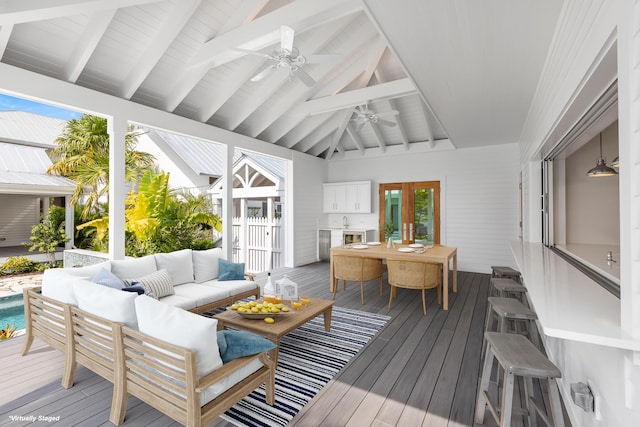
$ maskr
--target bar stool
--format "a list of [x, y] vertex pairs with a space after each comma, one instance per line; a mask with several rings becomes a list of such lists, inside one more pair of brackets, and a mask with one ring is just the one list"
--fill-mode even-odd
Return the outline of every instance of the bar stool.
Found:
[[[481, 381], [476, 405], [475, 422], [483, 425], [486, 408], [488, 408], [499, 427], [510, 427], [513, 408], [513, 401], [515, 377], [520, 376], [524, 381], [525, 396], [523, 409], [528, 419], [528, 425], [536, 425], [536, 418], [537, 414], [549, 426], [564, 427], [564, 422], [559, 394], [553, 379], [561, 377], [561, 373], [557, 367], [544, 356], [528, 339], [521, 335], [492, 332], [485, 332], [486, 349]], [[504, 373], [502, 395], [499, 409], [489, 397], [489, 386], [494, 358]], [[540, 378], [540, 384], [548, 388], [550, 407], [550, 414], [546, 414], [534, 400], [533, 391], [533, 378]]]
[[525, 295], [527, 291], [526, 287], [511, 279], [501, 278], [491, 278], [490, 281], [491, 287], [490, 296], [496, 295], [499, 297], [514, 297], [520, 299], [524, 306], [528, 306]]
[[505, 266], [491, 266], [492, 272], [492, 277], [505, 278], [509, 278], [516, 281], [516, 282], [520, 282], [520, 277], [521, 273], [513, 268]]
[[[485, 331], [488, 332], [496, 331], [502, 333], [508, 333], [508, 322], [513, 320], [514, 326], [514, 331], [519, 334], [518, 324], [522, 323], [526, 323], [526, 332], [529, 339], [536, 347], [542, 351], [541, 341], [538, 335], [535, 322], [538, 318], [535, 312], [525, 306], [519, 301], [513, 298], [495, 297], [489, 297], [487, 301], [489, 305], [485, 323]], [[483, 344], [483, 355], [486, 345], [486, 340]], [[497, 325], [493, 326], [494, 320], [497, 320]]]

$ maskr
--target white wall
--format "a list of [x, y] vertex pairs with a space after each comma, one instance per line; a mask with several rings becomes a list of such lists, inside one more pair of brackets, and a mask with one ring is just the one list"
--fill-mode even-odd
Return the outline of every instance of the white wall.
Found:
[[329, 162], [329, 182], [371, 180], [373, 184], [373, 213], [366, 215], [349, 214], [350, 228], [378, 228], [379, 195], [378, 190], [380, 183], [419, 181], [441, 181], [441, 244], [458, 247], [458, 270], [488, 273], [492, 265], [515, 265], [509, 247], [509, 241], [518, 239], [519, 231], [518, 161], [519, 151], [517, 143], [479, 148], [425, 153], [411, 153], [358, 160], [333, 160]]
[[29, 238], [31, 234], [31, 228], [35, 225], [39, 223], [39, 198], [25, 195], [12, 195], [0, 194], [0, 240], [0, 247], [15, 246], [20, 246], [25, 242], [29, 242]]
[[[568, 0], [564, 4], [557, 31], [522, 136], [523, 143], [521, 165], [527, 183], [525, 197], [529, 206], [525, 211], [525, 238], [532, 242], [540, 241], [540, 196], [539, 151], [546, 144], [556, 142], [567, 132], [614, 80], [618, 79], [619, 113], [619, 153], [625, 168], [620, 174], [621, 318], [622, 329], [640, 339], [640, 277], [638, 251], [640, 206], [637, 202], [640, 163], [638, 113], [637, 83], [640, 76], [638, 65], [640, 3], [636, 1]], [[575, 341], [546, 338], [546, 344], [550, 359], [559, 366], [563, 374], [559, 384], [573, 425], [582, 427], [611, 426], [637, 426], [640, 422], [640, 356], [626, 350]], [[597, 396], [596, 412], [585, 412], [572, 404], [569, 393], [570, 383], [588, 382]], [[592, 307], [595, 317], [599, 307]]]

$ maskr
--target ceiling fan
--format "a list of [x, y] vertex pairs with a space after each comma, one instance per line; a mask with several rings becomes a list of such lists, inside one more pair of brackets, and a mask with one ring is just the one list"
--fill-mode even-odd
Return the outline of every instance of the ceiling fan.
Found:
[[293, 29], [287, 26], [280, 26], [281, 35], [280, 46], [274, 49], [271, 54], [266, 54], [259, 52], [237, 48], [236, 50], [249, 54], [257, 55], [267, 58], [270, 64], [253, 76], [250, 80], [254, 82], [260, 81], [275, 70], [281, 68], [287, 69], [291, 76], [295, 77], [308, 87], [313, 87], [317, 82], [306, 72], [301, 67], [305, 64], [328, 62], [340, 59], [343, 55], [335, 54], [329, 54], [302, 56], [297, 48], [293, 46], [294, 36], [295, 33]]
[[386, 120], [380, 117], [394, 115], [398, 115], [400, 111], [394, 110], [378, 113], [368, 108], [367, 104], [356, 106], [356, 108], [352, 112], [356, 115], [350, 120], [356, 123], [356, 131], [360, 130], [366, 123], [380, 124], [391, 127], [396, 126], [396, 123], [389, 120]]

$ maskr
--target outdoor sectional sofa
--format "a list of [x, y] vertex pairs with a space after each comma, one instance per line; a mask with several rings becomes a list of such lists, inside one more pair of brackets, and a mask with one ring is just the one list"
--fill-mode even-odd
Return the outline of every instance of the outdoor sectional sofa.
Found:
[[[24, 289], [26, 337], [23, 355], [27, 354], [35, 336], [66, 354], [62, 383], [66, 389], [73, 385], [76, 367], [78, 362], [114, 384], [110, 421], [119, 426], [124, 420], [128, 395], [135, 396], [177, 421], [188, 426], [201, 426], [214, 419], [261, 384], [266, 383], [266, 402], [272, 405], [274, 401], [275, 366], [266, 354], [275, 346], [267, 340], [241, 331], [217, 332], [217, 321], [191, 312], [202, 312], [248, 295], [259, 295], [259, 289], [249, 289], [255, 281], [234, 280], [229, 285], [235, 289], [233, 296], [226, 292], [221, 293], [212, 278], [195, 284], [195, 280], [204, 278], [201, 266], [211, 267], [210, 263], [198, 264], [192, 275], [194, 282], [179, 283], [175, 288], [189, 284], [189, 291], [157, 299], [92, 282], [86, 277], [95, 277], [106, 263], [93, 266], [56, 271], [45, 275], [41, 288]], [[187, 277], [188, 266], [184, 255], [193, 251], [180, 251], [170, 254], [160, 254], [133, 260], [111, 261], [108, 267], [122, 278], [134, 272], [142, 277], [152, 274], [150, 260], [161, 259], [157, 265], [173, 273], [170, 278], [181, 277], [180, 282]], [[221, 255], [217, 250], [199, 252], [211, 261]], [[214, 293], [206, 292], [197, 296], [194, 285], [213, 288]], [[172, 262], [180, 262], [181, 269], [173, 269]], [[216, 268], [210, 268], [208, 275], [219, 273]], [[211, 295], [220, 295], [215, 301]], [[228, 284], [223, 280], [219, 286]]]

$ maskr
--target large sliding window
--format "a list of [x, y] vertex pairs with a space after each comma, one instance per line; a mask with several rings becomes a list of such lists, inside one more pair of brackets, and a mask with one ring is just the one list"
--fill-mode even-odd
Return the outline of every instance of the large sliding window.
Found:
[[424, 182], [411, 182], [380, 184], [379, 196], [380, 204], [380, 211], [379, 225], [381, 242], [385, 240], [384, 231], [384, 226], [387, 222], [393, 225], [393, 230], [392, 238], [395, 243], [402, 244], [420, 243], [425, 244], [440, 244], [440, 181], [426, 181]]
[[543, 188], [542, 200], [543, 218], [543, 243], [588, 276], [615, 295], [620, 296], [620, 220], [618, 175], [590, 177], [586, 172], [595, 167], [601, 156], [609, 167], [618, 154], [617, 89], [615, 83], [602, 95], [598, 101], [578, 122], [560, 142], [543, 154], [542, 170]]

